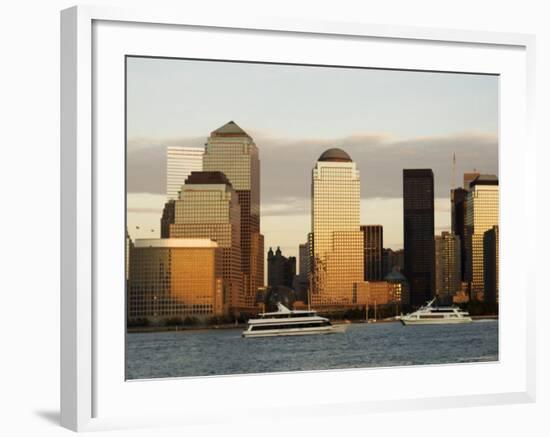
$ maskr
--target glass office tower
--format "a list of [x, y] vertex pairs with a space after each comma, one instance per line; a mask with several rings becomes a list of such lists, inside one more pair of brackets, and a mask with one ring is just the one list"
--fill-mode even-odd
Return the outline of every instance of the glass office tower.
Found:
[[203, 162], [204, 171], [219, 171], [226, 175], [236, 193], [240, 207], [240, 227], [241, 264], [243, 275], [243, 297], [245, 305], [249, 308], [254, 307], [257, 289], [264, 285], [264, 244], [263, 237], [260, 233], [260, 164], [258, 148], [251, 137], [234, 122], [232, 121], [212, 132], [207, 142]]
[[482, 175], [476, 177], [470, 184], [470, 188], [467, 199], [466, 236], [466, 278], [471, 284], [471, 292], [473, 297], [483, 301], [484, 285], [484, 233], [499, 224], [499, 191], [498, 178], [494, 175]]
[[217, 243], [221, 250], [224, 300], [230, 311], [236, 313], [244, 306], [242, 280], [240, 236], [240, 209], [237, 196], [225, 175], [220, 172], [192, 172], [181, 189], [178, 200], [174, 201], [174, 222], [169, 227], [169, 238], [207, 238]]
[[310, 249], [312, 256], [312, 290], [311, 294], [312, 304], [316, 307], [328, 306], [333, 307], [353, 304], [355, 284], [363, 281], [363, 234], [360, 229], [360, 177], [356, 165], [345, 151], [336, 148], [325, 151], [318, 160], [312, 172], [312, 233], [310, 243]]
[[434, 238], [434, 179], [432, 169], [403, 169], [404, 243], [404, 273], [409, 282], [410, 288], [410, 304], [414, 306], [423, 305], [434, 296], [435, 291]]

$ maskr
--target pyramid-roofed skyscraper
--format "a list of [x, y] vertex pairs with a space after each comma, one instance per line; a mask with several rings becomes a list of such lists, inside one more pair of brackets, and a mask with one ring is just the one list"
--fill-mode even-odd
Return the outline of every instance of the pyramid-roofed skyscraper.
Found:
[[204, 171], [219, 171], [225, 174], [237, 194], [241, 213], [241, 263], [243, 275], [243, 293], [245, 305], [244, 311], [254, 308], [257, 289], [264, 285], [264, 246], [263, 237], [260, 233], [260, 163], [258, 149], [251, 136], [233, 121], [231, 121], [212, 132], [207, 140], [203, 163]]

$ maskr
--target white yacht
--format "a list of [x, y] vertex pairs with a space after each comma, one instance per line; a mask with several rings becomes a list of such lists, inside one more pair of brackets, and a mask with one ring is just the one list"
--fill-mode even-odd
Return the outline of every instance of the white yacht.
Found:
[[472, 322], [472, 318], [470, 317], [468, 312], [462, 310], [456, 306], [440, 307], [434, 307], [432, 306], [435, 300], [435, 297], [425, 305], [414, 312], [400, 317], [401, 322], [405, 325], [422, 324], [451, 324], [468, 323]]
[[247, 337], [286, 336], [295, 335], [329, 334], [345, 332], [347, 325], [333, 325], [329, 319], [318, 316], [315, 310], [291, 310], [280, 303], [277, 303], [278, 311], [272, 312], [260, 313], [257, 318], [249, 319], [247, 329], [243, 331], [242, 336]]

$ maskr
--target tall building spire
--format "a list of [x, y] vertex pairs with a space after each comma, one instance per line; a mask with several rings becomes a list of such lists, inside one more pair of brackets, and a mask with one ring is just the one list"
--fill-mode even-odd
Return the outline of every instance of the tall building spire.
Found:
[[456, 186], [456, 156], [454, 152], [453, 153], [452, 168], [452, 172], [451, 189], [455, 188]]

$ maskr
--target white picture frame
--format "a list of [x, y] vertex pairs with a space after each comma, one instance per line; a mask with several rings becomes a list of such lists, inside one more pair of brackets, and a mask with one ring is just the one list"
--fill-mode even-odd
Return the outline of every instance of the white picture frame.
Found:
[[[225, 22], [224, 18], [151, 10], [140, 11], [101, 7], [80, 6], [61, 11], [61, 22], [61, 425], [77, 431], [126, 427], [182, 425], [244, 420], [251, 411], [259, 421], [276, 411], [288, 415], [365, 414], [369, 412], [529, 402], [535, 400], [535, 323], [534, 300], [534, 272], [515, 253], [533, 248], [536, 234], [535, 217], [505, 199], [533, 200], [536, 195], [535, 180], [536, 145], [533, 138], [534, 66], [535, 39], [532, 35], [384, 26], [358, 23], [291, 21], [270, 18]], [[125, 383], [120, 365], [120, 341], [124, 328], [122, 265], [124, 228], [120, 226], [120, 236], [112, 231], [120, 224], [120, 176], [124, 171], [120, 160], [124, 142], [110, 151], [101, 148], [105, 141], [120, 139], [121, 79], [120, 54], [149, 54], [181, 56], [175, 38], [198, 38], [193, 54], [204, 52], [203, 57], [216, 57], [217, 32], [224, 32], [224, 39], [242, 39], [242, 52], [235, 52], [229, 59], [265, 60], [277, 58], [278, 40], [293, 39], [294, 44], [312, 44], [311, 56], [315, 56], [314, 44], [332, 43], [344, 49], [322, 54], [342, 65], [344, 52], [352, 52], [356, 45], [371, 44], [379, 66], [430, 70], [487, 72], [501, 75], [501, 146], [502, 226], [501, 357], [499, 363], [422, 367], [176, 379]], [[333, 395], [330, 402], [305, 402], [298, 411], [283, 404], [276, 390], [283, 383], [313, 391], [321, 381], [329, 392], [344, 382], [360, 381], [370, 388], [341, 399]], [[478, 387], [460, 387], [461, 376], [447, 389], [411, 385], [382, 394], [374, 380], [406, 381], [415, 377], [424, 382], [429, 375], [444, 377], [450, 372], [467, 377], [478, 371]], [[261, 388], [272, 391], [272, 399], [261, 399], [239, 412], [207, 399], [215, 390], [223, 393]], [[183, 387], [195, 395], [193, 401], [174, 406], [174, 393]], [[120, 285], [120, 292], [107, 307], [104, 293], [110, 283]], [[512, 264], [532, 273], [527, 282], [513, 273]], [[149, 406], [146, 399], [165, 395], [163, 403]], [[512, 307], [504, 284], [518, 293]], [[300, 62], [300, 52], [292, 53], [287, 45], [285, 56]], [[401, 50], [399, 58], [381, 52], [380, 43], [386, 51]], [[263, 40], [261, 50], [250, 40]], [[143, 405], [131, 403], [139, 395]], [[108, 118], [102, 108], [113, 111]], [[106, 210], [114, 213], [106, 221]]]

